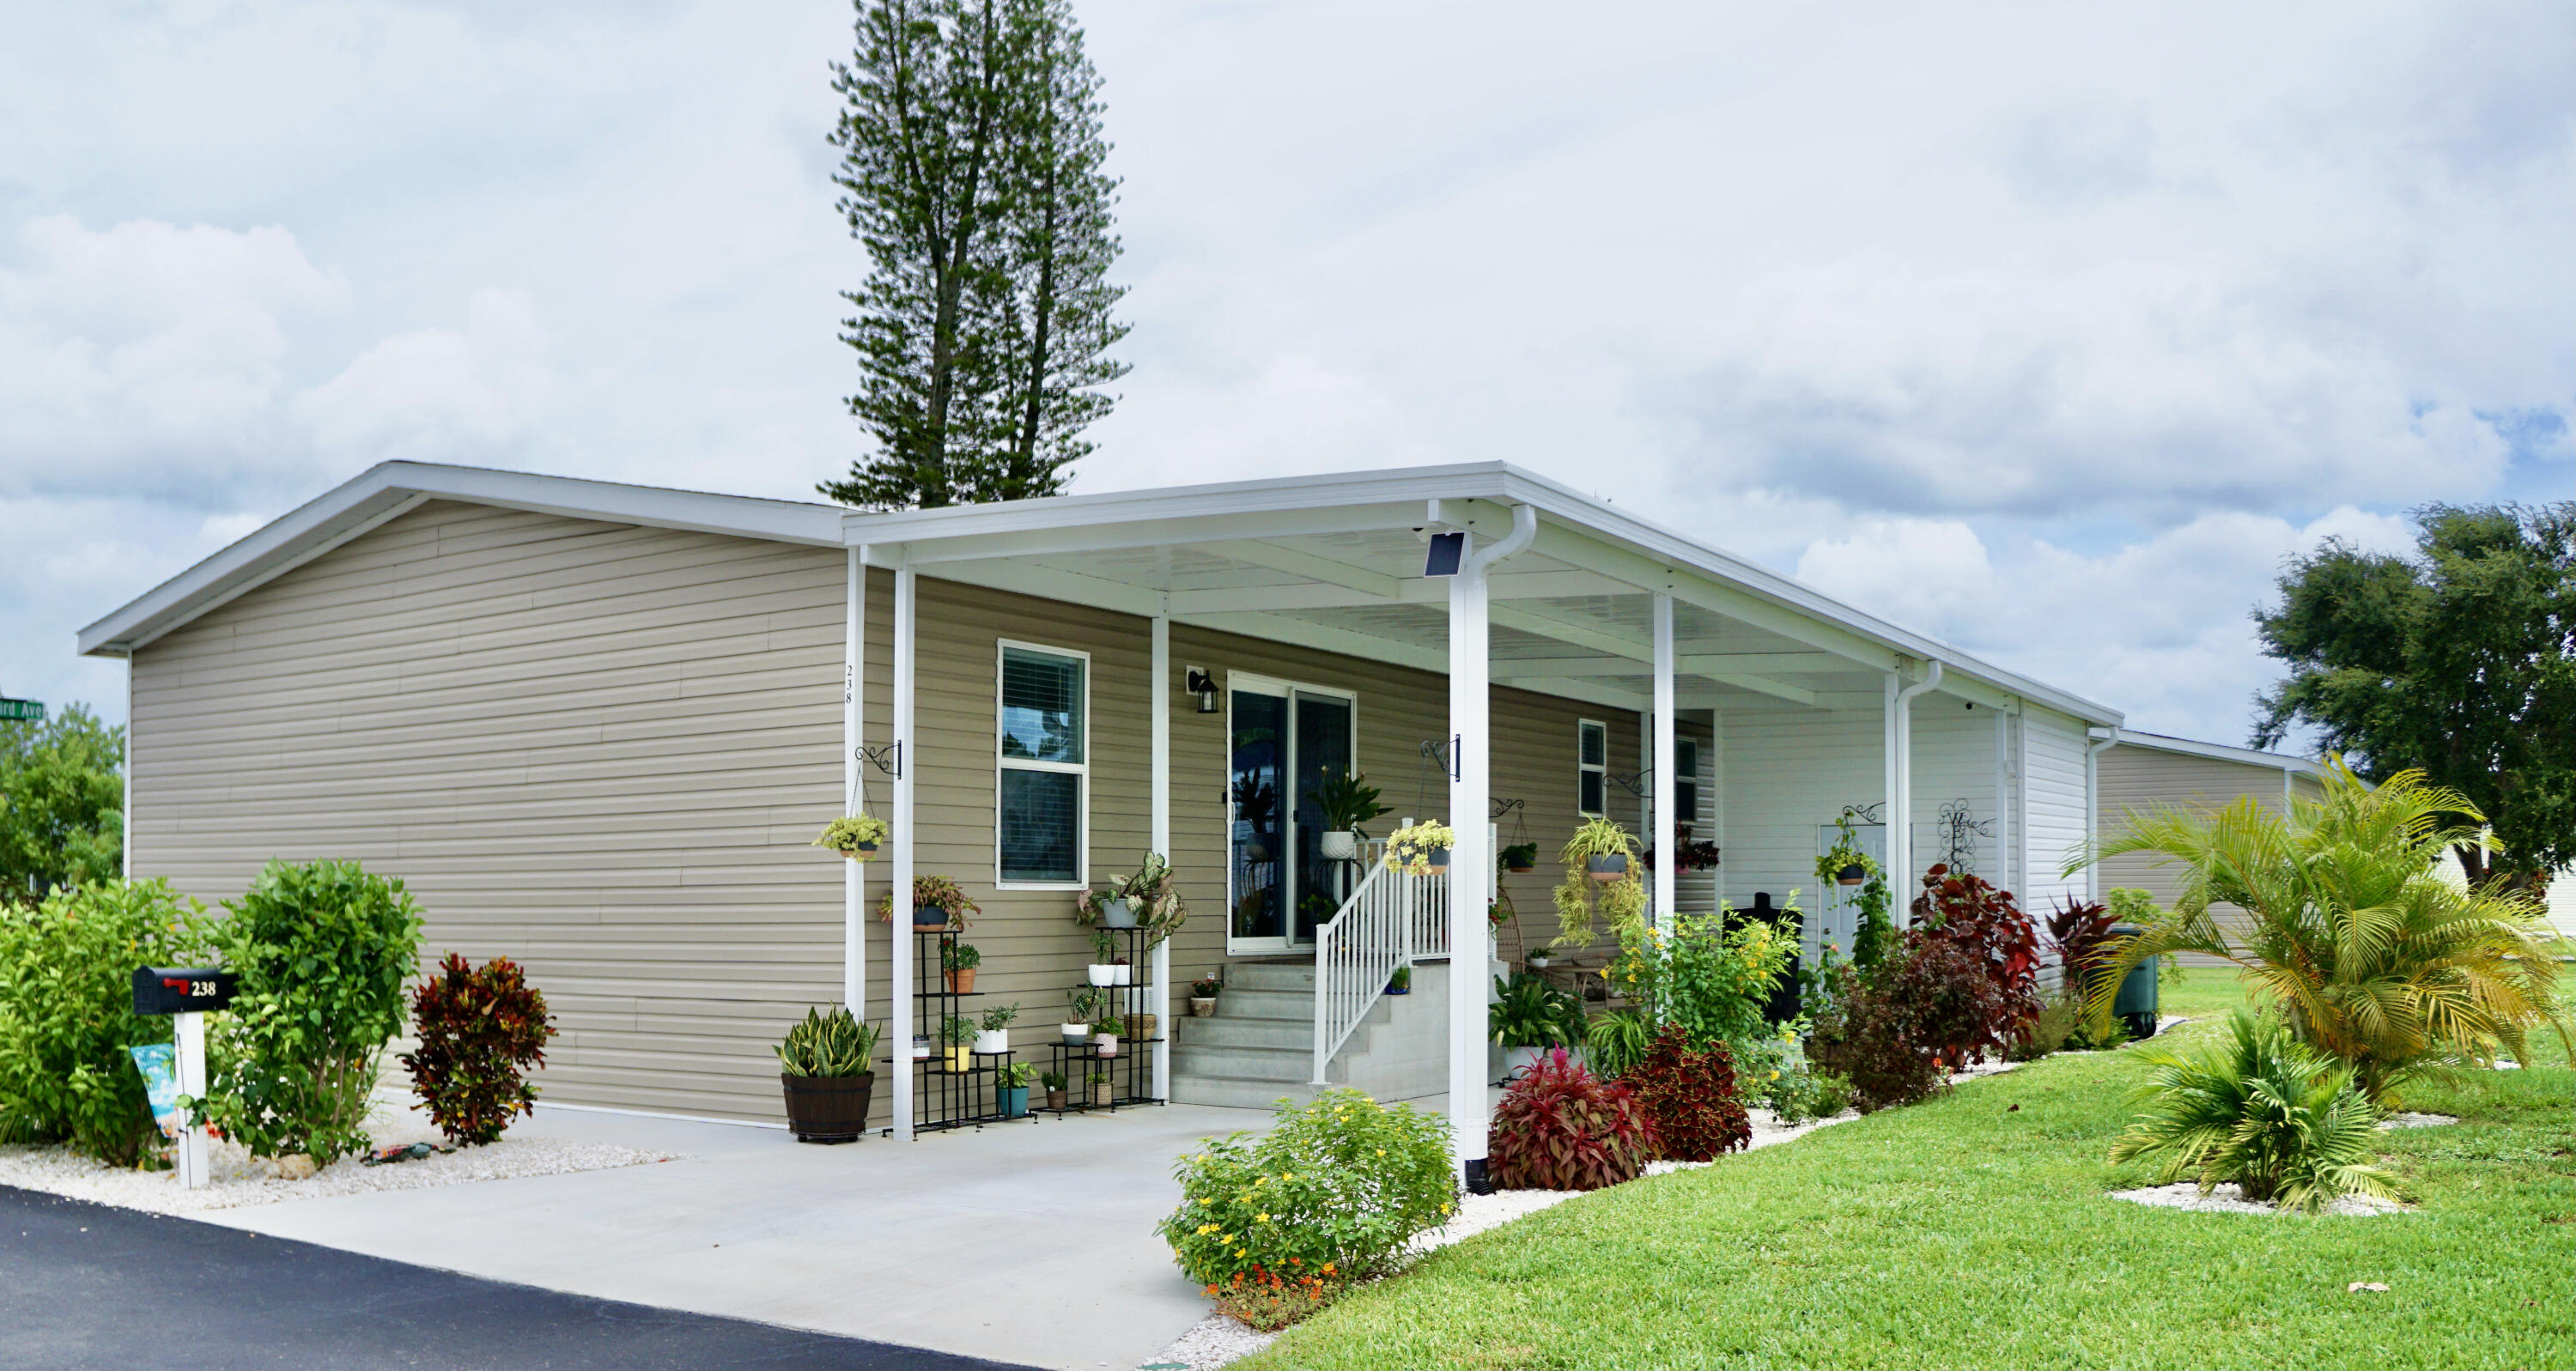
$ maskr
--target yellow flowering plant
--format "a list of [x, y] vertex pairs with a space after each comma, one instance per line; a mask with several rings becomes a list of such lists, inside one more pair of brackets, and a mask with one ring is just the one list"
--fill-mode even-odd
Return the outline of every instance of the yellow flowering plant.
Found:
[[1174, 1171], [1184, 1190], [1181, 1205], [1158, 1226], [1185, 1275], [1220, 1294], [1248, 1287], [1304, 1291], [1297, 1305], [1310, 1314], [1349, 1281], [1388, 1270], [1413, 1236], [1447, 1222], [1459, 1196], [1449, 1163], [1446, 1119], [1402, 1105], [1382, 1106], [1360, 1091], [1327, 1090], [1305, 1106], [1283, 1104], [1276, 1127], [1261, 1136], [1237, 1133], [1181, 1158]]

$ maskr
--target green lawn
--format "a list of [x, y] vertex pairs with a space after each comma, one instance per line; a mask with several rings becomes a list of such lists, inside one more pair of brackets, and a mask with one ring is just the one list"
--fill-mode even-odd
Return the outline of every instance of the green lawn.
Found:
[[[2460, 1126], [2389, 1133], [2384, 1152], [2420, 1213], [2364, 1219], [2195, 1214], [2112, 1202], [2103, 1192], [2144, 1183], [2145, 1168], [2106, 1165], [2105, 1149], [2129, 1117], [2122, 1097], [2141, 1069], [2126, 1053], [2062, 1056], [1968, 1084], [1939, 1100], [1828, 1128], [1792, 1143], [1581, 1198], [1440, 1252], [1407, 1274], [1356, 1292], [1241, 1367], [1473, 1367], [1960, 1366], [1965, 1367], [2576, 1366], [2576, 1144], [2569, 1104], [2576, 1082], [2553, 1038], [2534, 1070], [2486, 1073], [2461, 1088], [2419, 1087], [2406, 1105], [2463, 1117]], [[2220, 1014], [2239, 997], [2230, 973], [2210, 970], [2165, 996], [2167, 1012]], [[2350, 1281], [2385, 1282], [2389, 1294], [2346, 1294]]]

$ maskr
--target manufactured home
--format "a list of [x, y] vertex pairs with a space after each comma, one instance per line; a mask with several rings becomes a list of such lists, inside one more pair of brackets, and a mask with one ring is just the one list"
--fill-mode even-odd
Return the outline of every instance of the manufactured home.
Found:
[[[424, 953], [519, 959], [561, 1020], [540, 1087], [553, 1103], [772, 1123], [781, 1117], [772, 1042], [810, 1005], [841, 1001], [888, 1028], [891, 1062], [957, 1003], [937, 996], [940, 937], [877, 919], [881, 896], [944, 875], [980, 907], [960, 936], [982, 954], [971, 1009], [1016, 1005], [1012, 1052], [1044, 1063], [1095, 957], [1075, 901], [1152, 852], [1169, 854], [1190, 916], [1165, 942], [1134, 947], [1124, 1002], [1154, 1011], [1121, 1098], [1250, 1105], [1336, 1082], [1399, 1098], [1445, 1093], [1482, 1138], [1485, 997], [1494, 972], [1553, 935], [1557, 850], [1588, 815], [1612, 817], [1664, 854], [1686, 834], [1719, 850], [1715, 866], [1652, 882], [1655, 918], [1727, 903], [1801, 904], [1809, 955], [1849, 922], [1813, 869], [1842, 819], [1899, 874], [1959, 862], [2038, 904], [2085, 888], [2059, 871], [2092, 829], [2100, 748], [2119, 712], [1961, 653], [1625, 510], [1497, 462], [889, 512], [395, 461], [331, 490], [84, 630], [80, 650], [130, 664], [132, 869], [212, 902], [236, 896], [269, 858], [350, 857], [405, 880], [428, 914]], [[1317, 790], [1356, 769], [1398, 818], [1454, 821], [1459, 845], [1446, 875], [1408, 875], [1326, 851]], [[878, 1074], [880, 1122], [907, 1135], [954, 1086], [932, 1060]], [[829, 819], [860, 808], [892, 825], [873, 861], [852, 863], [808, 844]], [[1226, 980], [1213, 1017], [1174, 1017], [1193, 978]], [[1498, 873], [1495, 846], [1536, 845], [1535, 871]], [[1411, 995], [1385, 994], [1392, 964], [1412, 966]]]

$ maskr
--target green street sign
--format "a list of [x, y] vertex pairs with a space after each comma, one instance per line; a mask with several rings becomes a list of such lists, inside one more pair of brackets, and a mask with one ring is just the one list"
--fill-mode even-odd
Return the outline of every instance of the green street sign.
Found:
[[0, 697], [0, 721], [42, 721], [45, 716], [45, 705], [37, 701]]

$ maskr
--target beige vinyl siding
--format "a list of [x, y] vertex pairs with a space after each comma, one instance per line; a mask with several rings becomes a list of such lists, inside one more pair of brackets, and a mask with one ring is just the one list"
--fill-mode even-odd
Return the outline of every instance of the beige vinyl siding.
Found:
[[[2097, 778], [2101, 831], [2106, 841], [2123, 831], [2129, 815], [2150, 813], [2162, 805], [2205, 815], [2248, 795], [2273, 814], [2284, 810], [2283, 772], [2280, 768], [2183, 754], [2124, 744], [2104, 749]], [[2101, 865], [2101, 889], [2134, 888], [2147, 890], [2160, 907], [2170, 908], [2177, 894], [2179, 872], [2158, 855], [2139, 853], [2108, 858]], [[2239, 927], [2244, 914], [2237, 906], [2221, 904], [2212, 909], [2223, 927]], [[2314, 778], [2294, 773], [2294, 783], [2301, 798], [2313, 798], [2318, 792]], [[2188, 953], [2186, 964], [2218, 964], [2214, 958]]]
[[788, 1017], [839, 995], [838, 864], [802, 844], [837, 806], [842, 557], [835, 551], [434, 501], [237, 599], [139, 651], [134, 663], [136, 866], [212, 903], [239, 895], [266, 859], [354, 858], [405, 881], [428, 915], [424, 963], [448, 951], [521, 960], [561, 1023], [539, 1086], [554, 1101], [776, 1120], [779, 1096], [767, 1049]]

